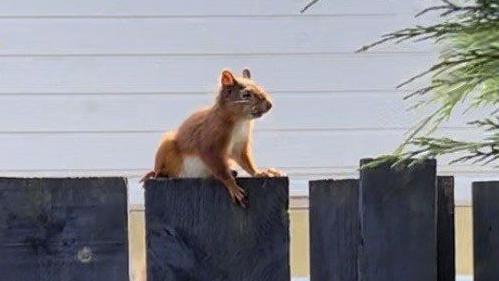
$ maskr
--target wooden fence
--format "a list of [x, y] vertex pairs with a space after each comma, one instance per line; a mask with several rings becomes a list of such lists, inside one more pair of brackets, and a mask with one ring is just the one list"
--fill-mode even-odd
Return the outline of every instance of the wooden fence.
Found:
[[0, 280], [13, 281], [123, 281], [128, 280], [128, 249], [126, 180], [122, 178], [53, 179], [28, 179], [0, 178]]
[[[339, 180], [318, 180], [310, 182], [310, 235], [311, 281], [455, 281], [453, 177], [437, 177], [435, 161], [427, 161], [412, 167], [394, 168], [387, 165], [361, 170], [359, 179]], [[290, 280], [289, 251], [288, 178], [241, 178], [237, 181], [247, 191], [249, 198], [249, 209], [243, 209], [231, 203], [223, 186], [218, 181], [207, 179], [165, 179], [151, 180], [146, 183], [147, 280], [243, 281]], [[35, 179], [0, 178], [0, 280], [83, 281], [129, 281], [128, 264], [126, 179], [120, 178]], [[475, 281], [499, 281], [499, 181], [491, 182], [477, 182], [473, 184], [473, 200]]]
[[204, 179], [176, 179], [154, 180], [146, 182], [146, 228], [148, 281], [178, 281], [197, 280], [201, 281], [224, 280], [290, 281], [289, 253], [288, 178], [261, 178], [259, 179], [240, 179], [239, 184], [245, 188], [249, 199], [249, 208], [244, 209], [232, 203], [223, 185], [217, 181]]
[[[409, 281], [454, 280], [455, 271], [454, 264], [453, 177], [436, 177], [436, 161], [428, 161], [410, 168], [391, 168], [389, 164], [361, 170], [359, 180], [329, 180], [311, 181], [310, 186], [310, 212], [311, 280], [377, 281], [404, 280]], [[370, 160], [362, 160], [363, 165]]]
[[492, 182], [474, 182], [473, 185], [473, 222], [474, 252], [474, 281], [495, 281], [499, 280], [499, 180]]

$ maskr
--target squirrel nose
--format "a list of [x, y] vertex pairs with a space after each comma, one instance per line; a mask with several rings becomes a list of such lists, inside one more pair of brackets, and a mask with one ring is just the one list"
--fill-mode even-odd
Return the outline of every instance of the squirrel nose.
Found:
[[272, 108], [272, 104], [271, 103], [267, 101], [266, 106], [267, 104], [267, 111], [268, 111]]

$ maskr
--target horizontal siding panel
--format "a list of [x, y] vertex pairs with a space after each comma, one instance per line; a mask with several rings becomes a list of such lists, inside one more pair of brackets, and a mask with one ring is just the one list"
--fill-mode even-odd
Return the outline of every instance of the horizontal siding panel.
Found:
[[[158, 132], [178, 127], [188, 114], [204, 106], [212, 104], [215, 94], [137, 95], [68, 95], [42, 95], [0, 96], [0, 133], [45, 132], [74, 132], [89, 131], [93, 132], [128, 131]], [[413, 102], [403, 102], [401, 92], [371, 93], [354, 92], [348, 93], [311, 93], [277, 93], [273, 95], [274, 109], [261, 120], [257, 120], [257, 129], [272, 130], [293, 129], [297, 130], [326, 129], [352, 130], [359, 129], [368, 130], [402, 128], [410, 128], [423, 116], [422, 111], [407, 111], [407, 107]], [[456, 114], [454, 118], [443, 125], [450, 127], [464, 127], [467, 121], [474, 120], [487, 113], [486, 111], [476, 111], [466, 115]]]
[[[240, 71], [244, 67], [251, 67], [256, 79], [274, 94], [275, 109], [265, 119], [258, 121], [255, 139], [256, 158], [259, 165], [279, 167], [290, 173], [292, 194], [297, 195], [307, 190], [307, 180], [313, 178], [355, 176], [359, 158], [392, 151], [403, 140], [404, 129], [424, 114], [415, 112], [407, 114], [401, 98], [394, 89], [397, 84], [429, 67], [435, 59], [428, 43], [413, 45], [381, 46], [370, 54], [354, 55], [354, 50], [379, 38], [381, 34], [415, 23], [427, 23], [433, 17], [414, 20], [410, 15], [440, 1], [405, 1], [383, 0], [320, 1], [303, 16], [298, 12], [309, 0], [274, 1], [188, 0], [176, 3], [160, 0], [65, 1], [2, 0], [0, 4], [0, 152], [0, 175], [49, 176], [129, 175], [134, 188], [138, 176], [151, 166], [160, 131], [177, 126], [188, 113], [212, 100], [220, 70], [225, 67]], [[457, 200], [468, 200], [469, 181], [496, 176], [497, 171], [488, 167], [465, 165], [448, 166], [441, 160], [440, 173], [456, 175]], [[464, 129], [448, 129], [448, 133], [462, 138], [481, 136]], [[464, 117], [459, 115], [445, 126], [462, 127]], [[130, 192], [131, 202], [141, 201], [141, 188]], [[409, 87], [415, 88], [429, 81], [424, 79]]]
[[[161, 0], [116, 0], [98, 1], [78, 0], [74, 1], [58, 0], [35, 1], [31, 0], [1, 0], [0, 5], [0, 16], [124, 16], [134, 16], [141, 15], [145, 16], [166, 15], [183, 16], [190, 15], [206, 16], [227, 15], [231, 16], [252, 15], [297, 15], [302, 8], [310, 1], [307, 0], [275, 0], [271, 1], [263, 0], [245, 1], [217, 0], [185, 0], [178, 3]], [[365, 14], [408, 13], [412, 14], [422, 9], [436, 0], [424, 1], [415, 0], [405, 1], [381, 0], [351, 0], [349, 1], [320, 1], [306, 13], [309, 14]]]
[[[101, 170], [112, 169], [116, 170], [143, 169], [148, 169], [152, 164], [154, 152], [160, 138], [160, 133], [130, 133], [128, 134], [47, 134], [23, 135], [0, 135], [0, 155], [10, 155], [0, 158], [0, 170], [29, 170], [86, 169]], [[260, 166], [293, 167], [324, 167], [358, 166], [358, 159], [392, 152], [403, 138], [403, 131], [381, 131], [365, 132], [361, 131], [343, 132], [271, 132], [257, 132], [255, 138], [255, 153], [257, 162]], [[472, 136], [480, 136], [470, 131], [443, 131], [451, 135], [466, 139]]]
[[[0, 93], [34, 93], [45, 92], [56, 93], [95, 92], [148, 92], [163, 91], [174, 92], [203, 91], [210, 92], [216, 87], [220, 70], [225, 67], [240, 71], [244, 67], [250, 67], [253, 71], [256, 80], [270, 90], [294, 90], [298, 91], [331, 90], [359, 90], [392, 89], [399, 83], [413, 75], [428, 68], [434, 58], [429, 54], [409, 55], [358, 55], [258, 56], [160, 56], [146, 57], [142, 56], [126, 57], [72, 57], [0, 58]], [[424, 79], [418, 81], [419, 85], [426, 83]]]
[[[364, 45], [379, 39], [382, 34], [408, 24], [408, 18], [389, 16], [361, 17], [277, 18], [183, 18], [153, 19], [6, 19], [0, 21], [1, 26], [0, 35], [2, 42], [0, 55], [61, 54], [71, 55], [92, 54], [198, 54], [299, 53], [352, 52]], [[424, 44], [396, 45], [379, 47], [377, 51], [393, 52], [398, 51], [431, 51], [430, 42]]]

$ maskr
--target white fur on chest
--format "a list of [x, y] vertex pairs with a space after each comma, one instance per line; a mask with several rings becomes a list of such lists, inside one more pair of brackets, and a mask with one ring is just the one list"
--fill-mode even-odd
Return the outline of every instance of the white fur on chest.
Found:
[[238, 121], [240, 122], [236, 123], [233, 129], [230, 142], [228, 148], [229, 153], [233, 153], [240, 150], [247, 140], [251, 129], [251, 121]]
[[[198, 178], [196, 177], [204, 178], [208, 177], [212, 174], [203, 161], [197, 156], [185, 156], [183, 159], [183, 163], [181, 172], [179, 177], [190, 178]], [[228, 149], [229, 154], [234, 154], [241, 150], [243, 146], [247, 140], [252, 126], [251, 121], [240, 121], [234, 125], [229, 144]]]
[[189, 178], [205, 178], [210, 176], [210, 172], [206, 165], [204, 163], [199, 157], [195, 156], [186, 156], [183, 160], [183, 164], [181, 174], [180, 172], [180, 177]]

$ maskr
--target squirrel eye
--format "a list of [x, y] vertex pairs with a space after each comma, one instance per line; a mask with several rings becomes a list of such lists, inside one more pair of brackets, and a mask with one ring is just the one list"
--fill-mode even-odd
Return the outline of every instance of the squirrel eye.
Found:
[[247, 99], [251, 97], [251, 95], [248, 91], [244, 90], [243, 90], [241, 94], [241, 97], [245, 99]]

